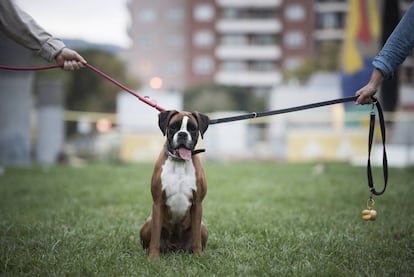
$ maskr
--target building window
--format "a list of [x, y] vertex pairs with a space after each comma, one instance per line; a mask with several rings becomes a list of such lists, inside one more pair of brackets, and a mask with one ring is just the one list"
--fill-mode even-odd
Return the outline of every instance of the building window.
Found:
[[212, 73], [214, 68], [214, 63], [211, 57], [207, 56], [198, 56], [200, 57], [196, 57], [193, 61], [193, 72], [199, 75], [207, 75]]
[[153, 47], [154, 43], [154, 39], [153, 36], [149, 35], [140, 35], [137, 39], [137, 43], [139, 47], [144, 48], [149, 48]]
[[215, 13], [213, 6], [210, 4], [199, 4], [194, 8], [193, 15], [196, 21], [203, 22], [207, 22], [213, 20]]
[[243, 17], [243, 13], [240, 9], [229, 7], [227, 7], [222, 9], [222, 18], [227, 19], [234, 19]]
[[344, 26], [345, 22], [343, 15], [342, 15], [338, 13], [327, 13], [323, 14], [319, 14], [317, 17], [316, 26], [320, 29], [333, 29], [340, 28]]
[[143, 8], [138, 11], [138, 16], [137, 16], [140, 22], [144, 23], [148, 23], [153, 22], [157, 19], [157, 15], [155, 10], [151, 8]]
[[168, 74], [173, 75], [179, 75], [183, 73], [183, 69], [184, 69], [183, 63], [179, 61], [169, 61], [171, 62], [167, 63], [167, 70]]
[[184, 44], [184, 37], [182, 35], [176, 34], [169, 34], [166, 39], [167, 41], [167, 45], [170, 46], [178, 48], [183, 46]]
[[166, 13], [166, 17], [168, 21], [175, 22], [180, 22], [184, 20], [184, 10], [179, 8], [171, 8], [173, 9], [169, 9]]
[[211, 47], [214, 43], [214, 36], [212, 32], [208, 30], [201, 30], [203, 31], [198, 31], [194, 34], [193, 39], [193, 43], [196, 47], [203, 48], [207, 48]]
[[248, 44], [248, 40], [247, 36], [241, 35], [223, 35], [221, 38], [221, 44], [226, 45], [246, 45]]
[[294, 4], [290, 5], [286, 8], [285, 13], [286, 18], [290, 21], [295, 21], [295, 22], [299, 21], [303, 21], [305, 18], [305, 10], [303, 6], [299, 4]]
[[275, 36], [269, 35], [253, 35], [251, 39], [252, 44], [255, 45], [272, 45], [276, 44], [276, 40]]
[[276, 68], [275, 67], [273, 62], [262, 61], [252, 62], [251, 69], [254, 71], [272, 71]]
[[248, 70], [248, 66], [247, 62], [243, 61], [225, 61], [220, 64], [220, 69], [223, 71], [246, 71]]
[[299, 31], [291, 31], [293, 32], [289, 32], [285, 35], [284, 42], [287, 48], [294, 49], [299, 49], [304, 47], [305, 45], [305, 37], [303, 33]]
[[276, 18], [276, 14], [275, 10], [271, 9], [254, 9], [250, 10], [246, 16], [246, 17], [254, 19], [269, 19]]

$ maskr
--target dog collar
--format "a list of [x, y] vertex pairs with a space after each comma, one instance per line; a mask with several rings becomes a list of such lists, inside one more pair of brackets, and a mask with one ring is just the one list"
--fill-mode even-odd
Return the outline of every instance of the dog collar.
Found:
[[[178, 155], [173, 152], [175, 151], [170, 151], [170, 150], [167, 144], [165, 144], [164, 147], [166, 155], [170, 158], [175, 161], [186, 161], [183, 159]], [[206, 151], [205, 149], [197, 149], [192, 151], [192, 156], [196, 155], [200, 153], [202, 153]]]

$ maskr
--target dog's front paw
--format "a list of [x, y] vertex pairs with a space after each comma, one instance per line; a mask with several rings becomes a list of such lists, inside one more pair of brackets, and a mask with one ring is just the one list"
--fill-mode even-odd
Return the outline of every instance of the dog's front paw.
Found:
[[152, 260], [157, 260], [159, 257], [159, 251], [155, 250], [150, 251], [152, 250], [150, 250], [149, 253], [149, 259]]
[[202, 254], [202, 247], [200, 246], [193, 246], [192, 249], [192, 253], [197, 256], [201, 256]]

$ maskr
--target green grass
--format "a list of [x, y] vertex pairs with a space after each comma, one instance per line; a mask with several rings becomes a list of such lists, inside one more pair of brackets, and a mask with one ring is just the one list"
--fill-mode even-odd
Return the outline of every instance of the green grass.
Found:
[[[165, 255], [155, 262], [150, 262], [139, 244], [138, 230], [150, 211], [151, 205], [149, 187], [152, 165], [143, 164], [123, 166], [111, 165], [89, 165], [83, 168], [53, 167], [8, 168], [0, 178], [0, 275], [5, 276], [250, 276], [414, 276], [414, 169], [390, 169], [389, 188], [383, 196], [376, 198], [377, 221], [364, 222], [359, 214], [365, 208], [368, 192], [364, 168], [352, 167], [346, 164], [331, 164], [325, 174], [314, 175], [311, 164], [253, 163], [219, 164], [207, 163], [205, 167], [210, 188], [204, 203], [204, 219], [210, 234], [206, 249], [202, 258], [182, 253]], [[381, 169], [374, 169], [377, 182], [382, 186]]]

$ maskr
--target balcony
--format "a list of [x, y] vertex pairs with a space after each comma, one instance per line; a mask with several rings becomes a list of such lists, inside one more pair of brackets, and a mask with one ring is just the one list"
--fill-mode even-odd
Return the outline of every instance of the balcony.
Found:
[[243, 33], [266, 34], [275, 34], [280, 33], [282, 29], [282, 25], [279, 20], [275, 19], [219, 19], [216, 24], [216, 30], [220, 33], [229, 33], [238, 34]]
[[275, 45], [257, 46], [259, 45], [221, 45], [216, 48], [215, 54], [218, 59], [226, 59], [249, 60], [276, 60], [280, 59], [281, 55], [282, 55], [280, 47]]
[[273, 7], [278, 7], [280, 6], [282, 1], [280, 0], [253, 0], [255, 1], [249, 0], [216, 0], [218, 6], [221, 7], [244, 7], [249, 8], [251, 7], [255, 8], [270, 7], [275, 8]]
[[346, 13], [348, 10], [348, 3], [346, 2], [326, 2], [322, 3], [315, 3], [315, 12], [320, 13], [325, 13], [342, 12]]
[[277, 71], [241, 71], [243, 72], [238, 71], [234, 72], [230, 71], [218, 71], [215, 76], [215, 82], [222, 85], [226, 85], [246, 87], [262, 87], [266, 86], [271, 87], [281, 83], [282, 79], [281, 73]]

